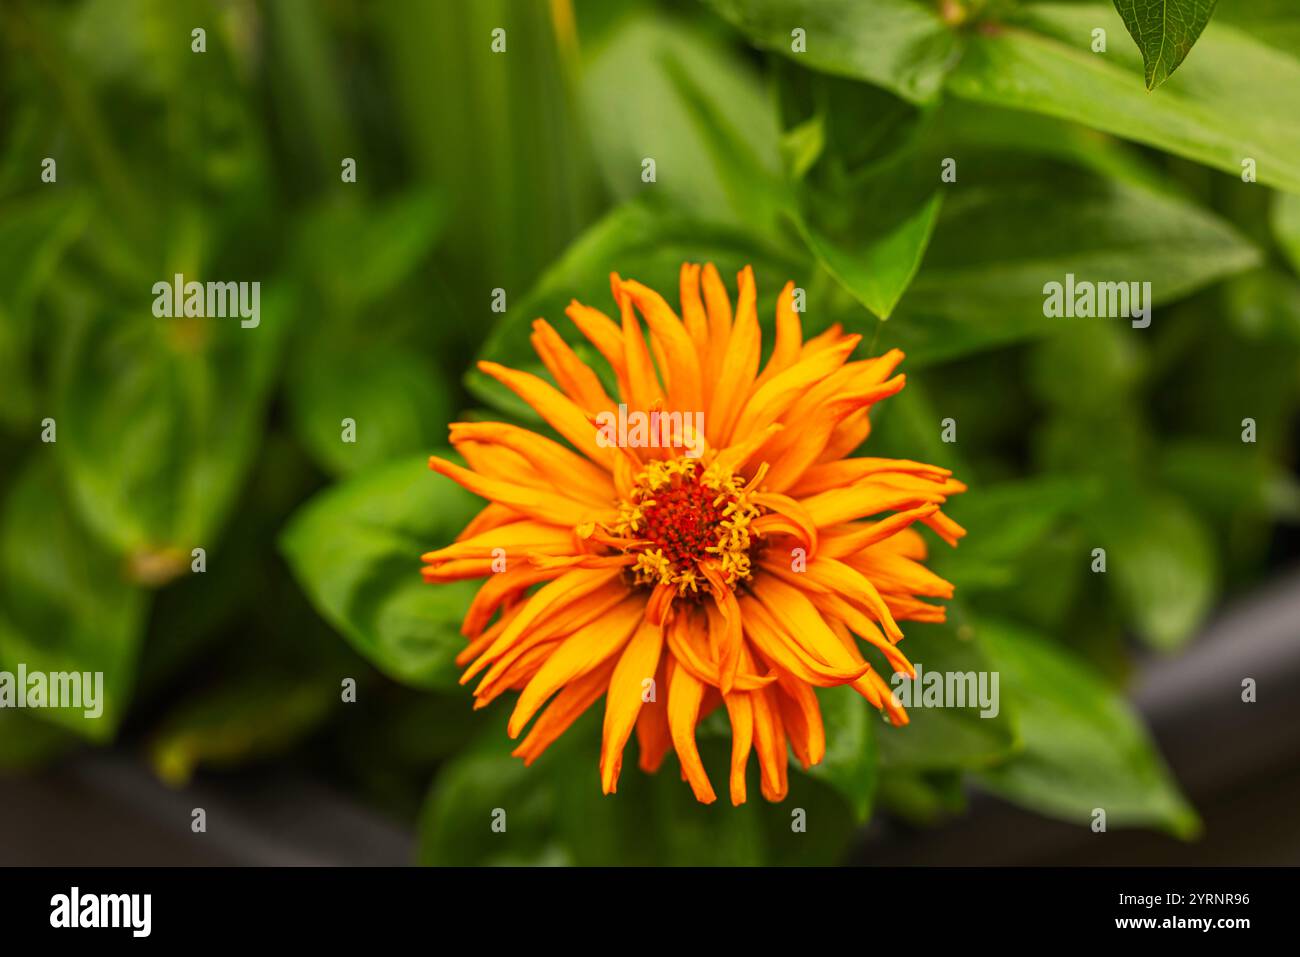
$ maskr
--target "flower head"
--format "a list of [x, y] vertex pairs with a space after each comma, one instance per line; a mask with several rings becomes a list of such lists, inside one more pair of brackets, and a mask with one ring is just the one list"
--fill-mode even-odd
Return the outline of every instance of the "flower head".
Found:
[[566, 314], [612, 368], [618, 399], [546, 321], [535, 321], [532, 342], [554, 382], [484, 361], [479, 367], [526, 401], [570, 446], [506, 423], [453, 423], [450, 438], [468, 467], [434, 457], [429, 465], [490, 502], [452, 544], [424, 555], [426, 581], [486, 578], [464, 619], [463, 683], [474, 680], [478, 708], [510, 689], [520, 692], [507, 730], [513, 738], [529, 730], [514, 753], [530, 763], [602, 696], [606, 698], [600, 774], [605, 793], [616, 791], [625, 744], [636, 733], [642, 769], [653, 772], [672, 748], [698, 800], [716, 799], [695, 744], [695, 727], [713, 709], [724, 707], [732, 726], [731, 799], [746, 800], [745, 773], [751, 751], [757, 752], [762, 794], [771, 801], [785, 796], [788, 749], [806, 768], [822, 760], [826, 742], [815, 688], [849, 685], [897, 725], [908, 717], [868, 655], [894, 673], [915, 674], [898, 645], [903, 620], [943, 621], [944, 608], [922, 599], [951, 597], [952, 586], [923, 567], [927, 544], [912, 526], [920, 522], [952, 545], [965, 533], [940, 510], [948, 495], [965, 490], [947, 470], [906, 460], [848, 457], [870, 434], [870, 406], [902, 389], [901, 351], [850, 361], [860, 338], [835, 327], [804, 342], [790, 282], [777, 301], [775, 344], [762, 371], [755, 285], [750, 268], [740, 272], [735, 308], [715, 268], [686, 264], [680, 274], [681, 317], [656, 291], [612, 276], [619, 321], [574, 301]]

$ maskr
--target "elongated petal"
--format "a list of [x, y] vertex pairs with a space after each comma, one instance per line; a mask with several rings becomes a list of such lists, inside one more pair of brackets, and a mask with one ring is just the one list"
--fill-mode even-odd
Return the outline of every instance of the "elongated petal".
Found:
[[501, 366], [495, 363], [480, 361], [478, 365], [480, 370], [498, 380], [532, 407], [546, 422], [566, 439], [580, 452], [597, 464], [608, 470], [617, 454], [616, 450], [600, 446], [597, 440], [597, 429], [584, 411], [570, 399], [538, 377]]
[[657, 670], [663, 643], [663, 630], [661, 626], [643, 620], [622, 653], [610, 679], [603, 730], [600, 768], [603, 793], [609, 794], [617, 790], [617, 784], [622, 764], [622, 752], [641, 711], [647, 681], [653, 681]]
[[682, 767], [683, 774], [700, 802], [708, 804], [717, 799], [701, 761], [695, 738], [695, 728], [698, 721], [705, 687], [683, 668], [671, 666], [668, 673], [668, 721], [672, 742]]

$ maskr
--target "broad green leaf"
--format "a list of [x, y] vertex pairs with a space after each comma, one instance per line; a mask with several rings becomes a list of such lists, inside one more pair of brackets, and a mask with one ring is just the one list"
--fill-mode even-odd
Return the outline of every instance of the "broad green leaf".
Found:
[[1154, 96], [1133, 81], [1133, 73], [1143, 68], [1137, 50], [1112, 41], [1105, 54], [1091, 52], [1092, 30], [1103, 29], [1112, 37], [1119, 36], [1124, 23], [1109, 5], [1050, 3], [1020, 6], [1009, 23], [971, 33], [961, 59], [946, 80], [948, 90], [960, 97], [1063, 118], [1180, 155], [1240, 177], [1245, 159], [1255, 160], [1259, 182], [1300, 192], [1300, 113], [1294, 93], [1300, 89], [1300, 61], [1236, 28], [1216, 22], [1207, 27], [1194, 55], [1182, 66], [1177, 80]]
[[[1095, 547], [1106, 548], [1106, 579], [1139, 636], [1158, 649], [1173, 650], [1190, 638], [1207, 613], [1216, 594], [1218, 573], [1214, 546], [1203, 521], [1176, 497], [1120, 484], [1107, 491], [1105, 502], [1091, 514], [1091, 526], [1097, 539]], [[1080, 562], [1088, 561], [1088, 555], [1080, 555]]]
[[192, 547], [212, 548], [245, 477], [257, 447], [284, 331], [293, 314], [285, 297], [263, 289], [258, 326], [243, 328], [240, 318], [154, 318], [150, 313], [150, 300], [144, 297], [128, 312], [73, 305], [54, 378], [59, 460], [80, 512], [98, 536], [115, 549], [128, 553], [142, 583], [158, 584], [185, 570]]
[[992, 666], [1001, 673], [1000, 685], [1006, 703], [1016, 708], [1024, 749], [1007, 763], [981, 772], [978, 779], [986, 788], [1011, 801], [1082, 827], [1092, 825], [1095, 808], [1105, 810], [1108, 826], [1155, 826], [1181, 837], [1191, 837], [1199, 828], [1199, 820], [1178, 789], [1142, 725], [1125, 700], [1084, 663], [1045, 638], [1004, 623], [982, 620], [977, 630]]
[[134, 684], [136, 663], [148, 605], [146, 594], [126, 581], [122, 563], [96, 543], [81, 524], [63, 496], [57, 471], [46, 457], [29, 463], [9, 490], [0, 514], [0, 669], [14, 674], [21, 663], [29, 673], [89, 672], [102, 674], [102, 714], [89, 718], [84, 709], [42, 709], [31, 712], [94, 741], [110, 740], [124, 716]]
[[[629, 17], [589, 58], [583, 73], [582, 90], [597, 159], [609, 192], [620, 201], [647, 195], [660, 197], [677, 208], [705, 219], [771, 226], [780, 176], [777, 125], [756, 71], [729, 49], [685, 22], [648, 16]], [[655, 162], [655, 181], [644, 182], [642, 165], [647, 158]]]
[[538, 786], [538, 772], [525, 767], [522, 761], [511, 757], [505, 747], [490, 748], [486, 736], [483, 744], [450, 761], [440, 770], [421, 813], [419, 831], [419, 863], [432, 866], [498, 866], [575, 865], [576, 858], [553, 828], [557, 799], [553, 786]]
[[984, 486], [978, 484], [967, 493], [954, 497], [944, 511], [966, 528], [968, 534], [955, 549], [939, 546], [932, 554], [931, 565], [936, 572], [954, 583], [963, 597], [977, 590], [1013, 587], [1022, 563], [1032, 549], [1084, 505], [1095, 498], [1099, 488], [1085, 476], [1053, 477], [1041, 476]]
[[[295, 357], [289, 380], [289, 399], [296, 433], [319, 465], [333, 475], [348, 475], [410, 453], [424, 450], [446, 441], [451, 400], [443, 372], [430, 360], [408, 347], [369, 340], [363, 331], [337, 325], [310, 338]], [[355, 426], [348, 442], [343, 439], [345, 418]]]
[[299, 233], [297, 251], [313, 280], [320, 285], [328, 306], [346, 314], [381, 297], [416, 270], [432, 250], [444, 220], [444, 205], [437, 193], [427, 189], [415, 189], [391, 199], [369, 203], [338, 201], [317, 209], [307, 217]]
[[[1049, 318], [1044, 315], [1045, 287], [1050, 281], [1064, 284], [1071, 273], [1077, 282], [1149, 282], [1155, 306], [1171, 302], [1221, 278], [1252, 268], [1262, 259], [1258, 250], [1226, 223], [1186, 201], [1069, 166], [1008, 158], [984, 161], [977, 170], [962, 173], [941, 214], [922, 267], [878, 341], [877, 348], [900, 347], [909, 355], [909, 368], [1005, 343], [1051, 333], [1077, 322], [1126, 322], [1119, 318], [1098, 319]], [[1157, 308], [1151, 322], [1162, 322]]]
[[1132, 401], [1136, 387], [1146, 373], [1146, 353], [1123, 323], [1102, 321], [1095, 323], [1066, 324], [1034, 346], [1029, 375], [1034, 394], [1051, 408], [1066, 413], [1111, 414]]
[[1163, 170], [1146, 158], [1137, 146], [1073, 122], [1052, 116], [950, 97], [935, 110], [932, 121], [924, 125], [924, 153], [937, 157], [968, 158], [974, 150], [985, 155], [1014, 153], [1048, 157], [1084, 168], [1102, 176], [1158, 192], [1177, 193], [1177, 186]]
[[1210, 20], [1217, 0], [1112, 0], [1142, 54], [1145, 67], [1146, 86], [1150, 90], [1159, 86], [1178, 68]]
[[[545, 374], [529, 342], [533, 320], [544, 317], [603, 376], [607, 366], [564, 315], [566, 306], [574, 299], [609, 313], [615, 312], [608, 279], [613, 271], [660, 291], [671, 304], [678, 301], [680, 266], [685, 262], [715, 262], [734, 297], [734, 275], [746, 265], [753, 265], [759, 294], [759, 315], [766, 331], [772, 328], [776, 296], [790, 278], [800, 285], [813, 268], [799, 252], [770, 246], [740, 228], [703, 222], [641, 201], [618, 207], [584, 233], [546, 273], [524, 300], [512, 304], [484, 346], [479, 358]], [[513, 394], [477, 370], [471, 370], [466, 381], [471, 391], [491, 405], [529, 418], [533, 415]], [[831, 321], [824, 316], [805, 322], [805, 334], [814, 334]]]
[[155, 734], [150, 747], [151, 762], [157, 776], [173, 787], [184, 787], [198, 767], [230, 768], [287, 751], [323, 719], [332, 703], [338, 702], [339, 689], [328, 680], [282, 676], [253, 675], [184, 701]]
[[826, 269], [868, 309], [882, 320], [889, 318], [905, 290], [916, 275], [936, 224], [944, 194], [936, 188], [938, 178], [916, 176], [913, 156], [906, 156], [864, 179], [847, 194], [809, 195], [797, 224], [810, 249]]
[[1295, 519], [1300, 517], [1300, 483], [1292, 473], [1269, 457], [1260, 453], [1257, 445], [1229, 441], [1173, 440], [1161, 447], [1159, 467], [1163, 483], [1186, 498], [1201, 513], [1230, 519], [1244, 514]]
[[[968, 686], [967, 675], [975, 678], [977, 699], [979, 676], [988, 674], [992, 667], [977, 640], [970, 636], [967, 628], [906, 622], [901, 649], [918, 670], [919, 684], [910, 680], [903, 686], [901, 675], [891, 677], [891, 685], [908, 711], [909, 723], [898, 729], [882, 722], [878, 736], [882, 780], [896, 768], [923, 770], [988, 767], [1006, 759], [1020, 747], [1017, 716], [1005, 701], [998, 700], [985, 709], [977, 700], [968, 700], [963, 708], [934, 697], [935, 682], [961, 681]], [[985, 692], [993, 692], [993, 687], [985, 677]], [[910, 703], [904, 688], [909, 687]]]
[[294, 514], [279, 544], [296, 577], [318, 612], [376, 667], [397, 680], [421, 688], [456, 688], [458, 675], [453, 659], [466, 645], [459, 628], [478, 581], [427, 585], [420, 576], [421, 554], [452, 542], [482, 503], [448, 479], [430, 471], [424, 458], [396, 461], [355, 476], [319, 494]]
[[939, 94], [944, 77], [960, 49], [960, 37], [943, 21], [936, 5], [913, 0], [709, 0], [714, 8], [758, 45], [791, 58], [814, 69], [883, 86], [910, 101], [920, 103], [931, 101]]
[[870, 816], [877, 784], [876, 726], [877, 710], [850, 687], [841, 687], [817, 690], [826, 737], [826, 753], [823, 761], [807, 772], [834, 787], [848, 803], [857, 821], [865, 822]]

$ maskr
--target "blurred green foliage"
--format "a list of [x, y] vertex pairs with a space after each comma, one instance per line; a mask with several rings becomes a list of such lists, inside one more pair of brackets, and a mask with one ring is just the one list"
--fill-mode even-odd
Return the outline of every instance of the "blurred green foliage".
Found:
[[[876, 807], [918, 824], [960, 812], [970, 784], [1082, 826], [1103, 806], [1114, 823], [1192, 834], [1198, 825], [1122, 693], [1135, 656], [1176, 653], [1223, 595], [1259, 583], [1283, 554], [1278, 529], [1300, 513], [1294, 469], [1300, 337], [1300, 13], [1292, 3], [1222, 0], [1188, 58], [1154, 73], [1110, 4], [901, 0], [345, 0], [209, 3], [198, 0], [12, 0], [0, 8], [0, 496], [0, 669], [104, 670], [107, 704], [101, 721], [0, 711], [0, 768], [34, 768], [87, 740], [139, 742], [164, 780], [180, 785], [197, 769], [277, 760], [326, 774], [421, 828], [424, 863], [733, 863], [838, 861]], [[532, 416], [472, 366], [477, 357], [535, 370], [528, 324], [543, 315], [590, 357], [561, 315], [571, 297], [607, 306], [611, 270], [672, 293], [682, 260], [755, 266], [768, 330], [776, 291], [791, 277], [808, 292], [807, 333], [838, 323], [864, 334], [863, 352], [903, 347], [909, 388], [877, 409], [870, 451], [952, 466], [971, 487], [951, 508], [971, 535], [933, 562], [959, 588], [946, 625], [908, 628], [908, 653], [928, 670], [999, 670], [1005, 694], [996, 720], [969, 709], [916, 711], [908, 729], [887, 728], [855, 695], [824, 694], [829, 754], [781, 806], [697, 807], [671, 765], [652, 778], [629, 767], [616, 798], [599, 796], [595, 721], [583, 720], [530, 770], [509, 756], [500, 709], [473, 712], [451, 664], [468, 589], [422, 585], [417, 557], [457, 533], [475, 503], [422, 465], [454, 417]], [[1069, 273], [1081, 279], [1150, 281], [1157, 306], [1150, 330], [1110, 320], [1045, 320], [1042, 286]], [[153, 318], [151, 285], [174, 274], [262, 282], [262, 324]], [[699, 734], [716, 781], [725, 775], [727, 727], [706, 721]], [[510, 807], [510, 844], [488, 830], [491, 808]], [[808, 810], [808, 834], [791, 834], [790, 809]], [[359, 683], [356, 705], [337, 701], [345, 678]], [[1093, 548], [1107, 549], [1107, 574], [1091, 572]], [[940, 441], [940, 420], [952, 417], [959, 441]], [[657, 182], [641, 181], [643, 158], [656, 159]], [[339, 441], [344, 418], [356, 421], [357, 442]], [[192, 572], [193, 548], [206, 550], [206, 572]], [[495, 28], [506, 29], [506, 53], [490, 49]]]

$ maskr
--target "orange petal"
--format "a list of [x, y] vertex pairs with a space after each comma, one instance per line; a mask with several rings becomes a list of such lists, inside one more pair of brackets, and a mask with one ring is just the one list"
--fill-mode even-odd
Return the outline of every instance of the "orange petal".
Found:
[[562, 640], [521, 693], [508, 723], [508, 735], [514, 739], [546, 700], [563, 686], [617, 653], [627, 644], [641, 619], [640, 601], [629, 599], [601, 618], [581, 628]]
[[511, 450], [570, 497], [607, 503], [614, 493], [611, 473], [559, 444], [532, 431], [511, 424], [496, 422], [475, 422], [471, 423], [451, 423], [450, 436], [453, 443], [464, 441], [495, 444]]
[[607, 393], [595, 372], [581, 360], [569, 345], [549, 323], [540, 318], [533, 321], [533, 333], [530, 339], [535, 351], [565, 394], [586, 412], [593, 413], [614, 407], [614, 403]]
[[861, 339], [857, 336], [851, 336], [829, 349], [823, 350], [775, 375], [764, 384], [756, 389], [743, 408], [735, 427], [733, 441], [741, 440], [775, 422], [812, 386], [820, 382], [841, 366]]
[[611, 678], [606, 704], [600, 766], [603, 793], [609, 794], [616, 791], [622, 762], [622, 752], [637, 720], [642, 707], [646, 679], [653, 680], [657, 670], [663, 643], [663, 627], [643, 620], [620, 656]]
[[732, 745], [730, 775], [730, 796], [734, 807], [745, 803], [747, 798], [746, 772], [749, 755], [752, 749], [754, 722], [754, 710], [751, 695], [744, 692], [736, 692], [723, 696], [732, 729]]
[[781, 801], [787, 793], [787, 747], [785, 731], [775, 697], [777, 692], [774, 688], [752, 693], [751, 697], [754, 707], [754, 737], [761, 773], [760, 779], [762, 795], [769, 801]]
[[761, 337], [756, 308], [756, 291], [752, 269], [747, 266], [738, 276], [737, 309], [706, 421], [706, 433], [715, 445], [724, 446], [730, 443], [735, 423], [751, 392], [760, 357]]
[[526, 737], [512, 752], [513, 756], [523, 758], [525, 765], [530, 765], [552, 743], [606, 691], [615, 662], [611, 659], [569, 684], [557, 695], [533, 725]]
[[667, 302], [657, 292], [635, 281], [629, 280], [622, 283], [622, 289], [629, 294], [645, 319], [652, 337], [662, 351], [668, 388], [667, 404], [670, 409], [694, 411], [702, 409], [701, 374], [699, 359], [690, 336]]
[[431, 469], [453, 480], [469, 491], [484, 498], [506, 505], [523, 515], [539, 520], [567, 526], [576, 526], [591, 522], [609, 523], [617, 520], [617, 511], [612, 508], [598, 508], [591, 504], [582, 503], [553, 491], [509, 482], [474, 472], [435, 456], [430, 458], [429, 465]]
[[477, 368], [499, 381], [526, 402], [550, 425], [580, 452], [605, 469], [611, 469], [617, 450], [600, 446], [597, 440], [597, 430], [582, 409], [570, 399], [540, 378], [531, 374], [510, 369], [492, 362], [480, 361]]
[[702, 763], [695, 740], [695, 731], [704, 694], [704, 685], [670, 659], [668, 674], [668, 721], [672, 742], [681, 764], [684, 776], [689, 783], [697, 800], [706, 804], [713, 803], [716, 797]]

